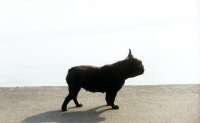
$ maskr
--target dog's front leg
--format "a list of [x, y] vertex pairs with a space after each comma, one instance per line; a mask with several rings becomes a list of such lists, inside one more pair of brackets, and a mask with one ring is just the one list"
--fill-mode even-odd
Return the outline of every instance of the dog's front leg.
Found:
[[106, 94], [106, 101], [108, 106], [109, 104], [112, 108], [113, 109], [119, 109], [119, 106], [118, 106], [114, 104], [115, 98], [117, 94], [117, 91], [107, 91]]

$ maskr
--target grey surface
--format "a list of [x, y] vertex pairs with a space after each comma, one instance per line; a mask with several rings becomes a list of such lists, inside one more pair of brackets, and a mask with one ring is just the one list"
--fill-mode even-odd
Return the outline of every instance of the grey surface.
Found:
[[79, 122], [84, 123], [96, 123], [100, 122], [105, 123], [149, 123], [200, 123], [199, 89], [200, 85], [160, 85], [158, 86], [124, 86], [118, 93], [115, 103], [119, 105], [120, 109], [116, 110], [111, 110], [111, 106], [105, 106], [105, 93], [96, 93], [86, 92], [85, 90], [81, 90], [78, 97], [79, 101], [84, 105], [80, 108], [76, 108], [72, 100], [69, 104], [67, 112], [61, 112], [61, 105], [65, 97], [68, 93], [68, 87], [32, 87], [0, 88], [0, 123], [13, 123], [26, 122], [30, 123], [47, 122], [51, 122], [59, 123], [63, 122], [70, 123], [75, 123]]

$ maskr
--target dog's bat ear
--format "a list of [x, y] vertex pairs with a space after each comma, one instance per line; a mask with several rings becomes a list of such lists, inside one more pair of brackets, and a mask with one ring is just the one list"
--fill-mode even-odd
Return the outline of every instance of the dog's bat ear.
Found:
[[132, 56], [131, 49], [129, 49], [129, 55], [127, 56]]
[[131, 48], [130, 50], [129, 48], [129, 53], [126, 59], [128, 59], [132, 58]]

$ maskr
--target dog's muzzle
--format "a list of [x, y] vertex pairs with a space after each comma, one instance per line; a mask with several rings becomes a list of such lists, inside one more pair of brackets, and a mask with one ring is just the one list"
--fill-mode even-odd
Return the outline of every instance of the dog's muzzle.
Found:
[[143, 74], [144, 72], [144, 67], [142, 63], [140, 63], [139, 67], [140, 71], [140, 74]]

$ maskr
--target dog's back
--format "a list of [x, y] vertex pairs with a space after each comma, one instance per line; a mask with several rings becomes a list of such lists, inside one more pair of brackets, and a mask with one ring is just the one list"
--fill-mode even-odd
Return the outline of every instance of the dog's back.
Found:
[[105, 87], [107, 86], [103, 83], [106, 83], [105, 80], [101, 80], [104, 79], [104, 78], [101, 73], [100, 67], [90, 66], [77, 66], [70, 69], [69, 70], [67, 75], [66, 80], [69, 86], [74, 87], [81, 87], [89, 91], [94, 92], [105, 92]]

